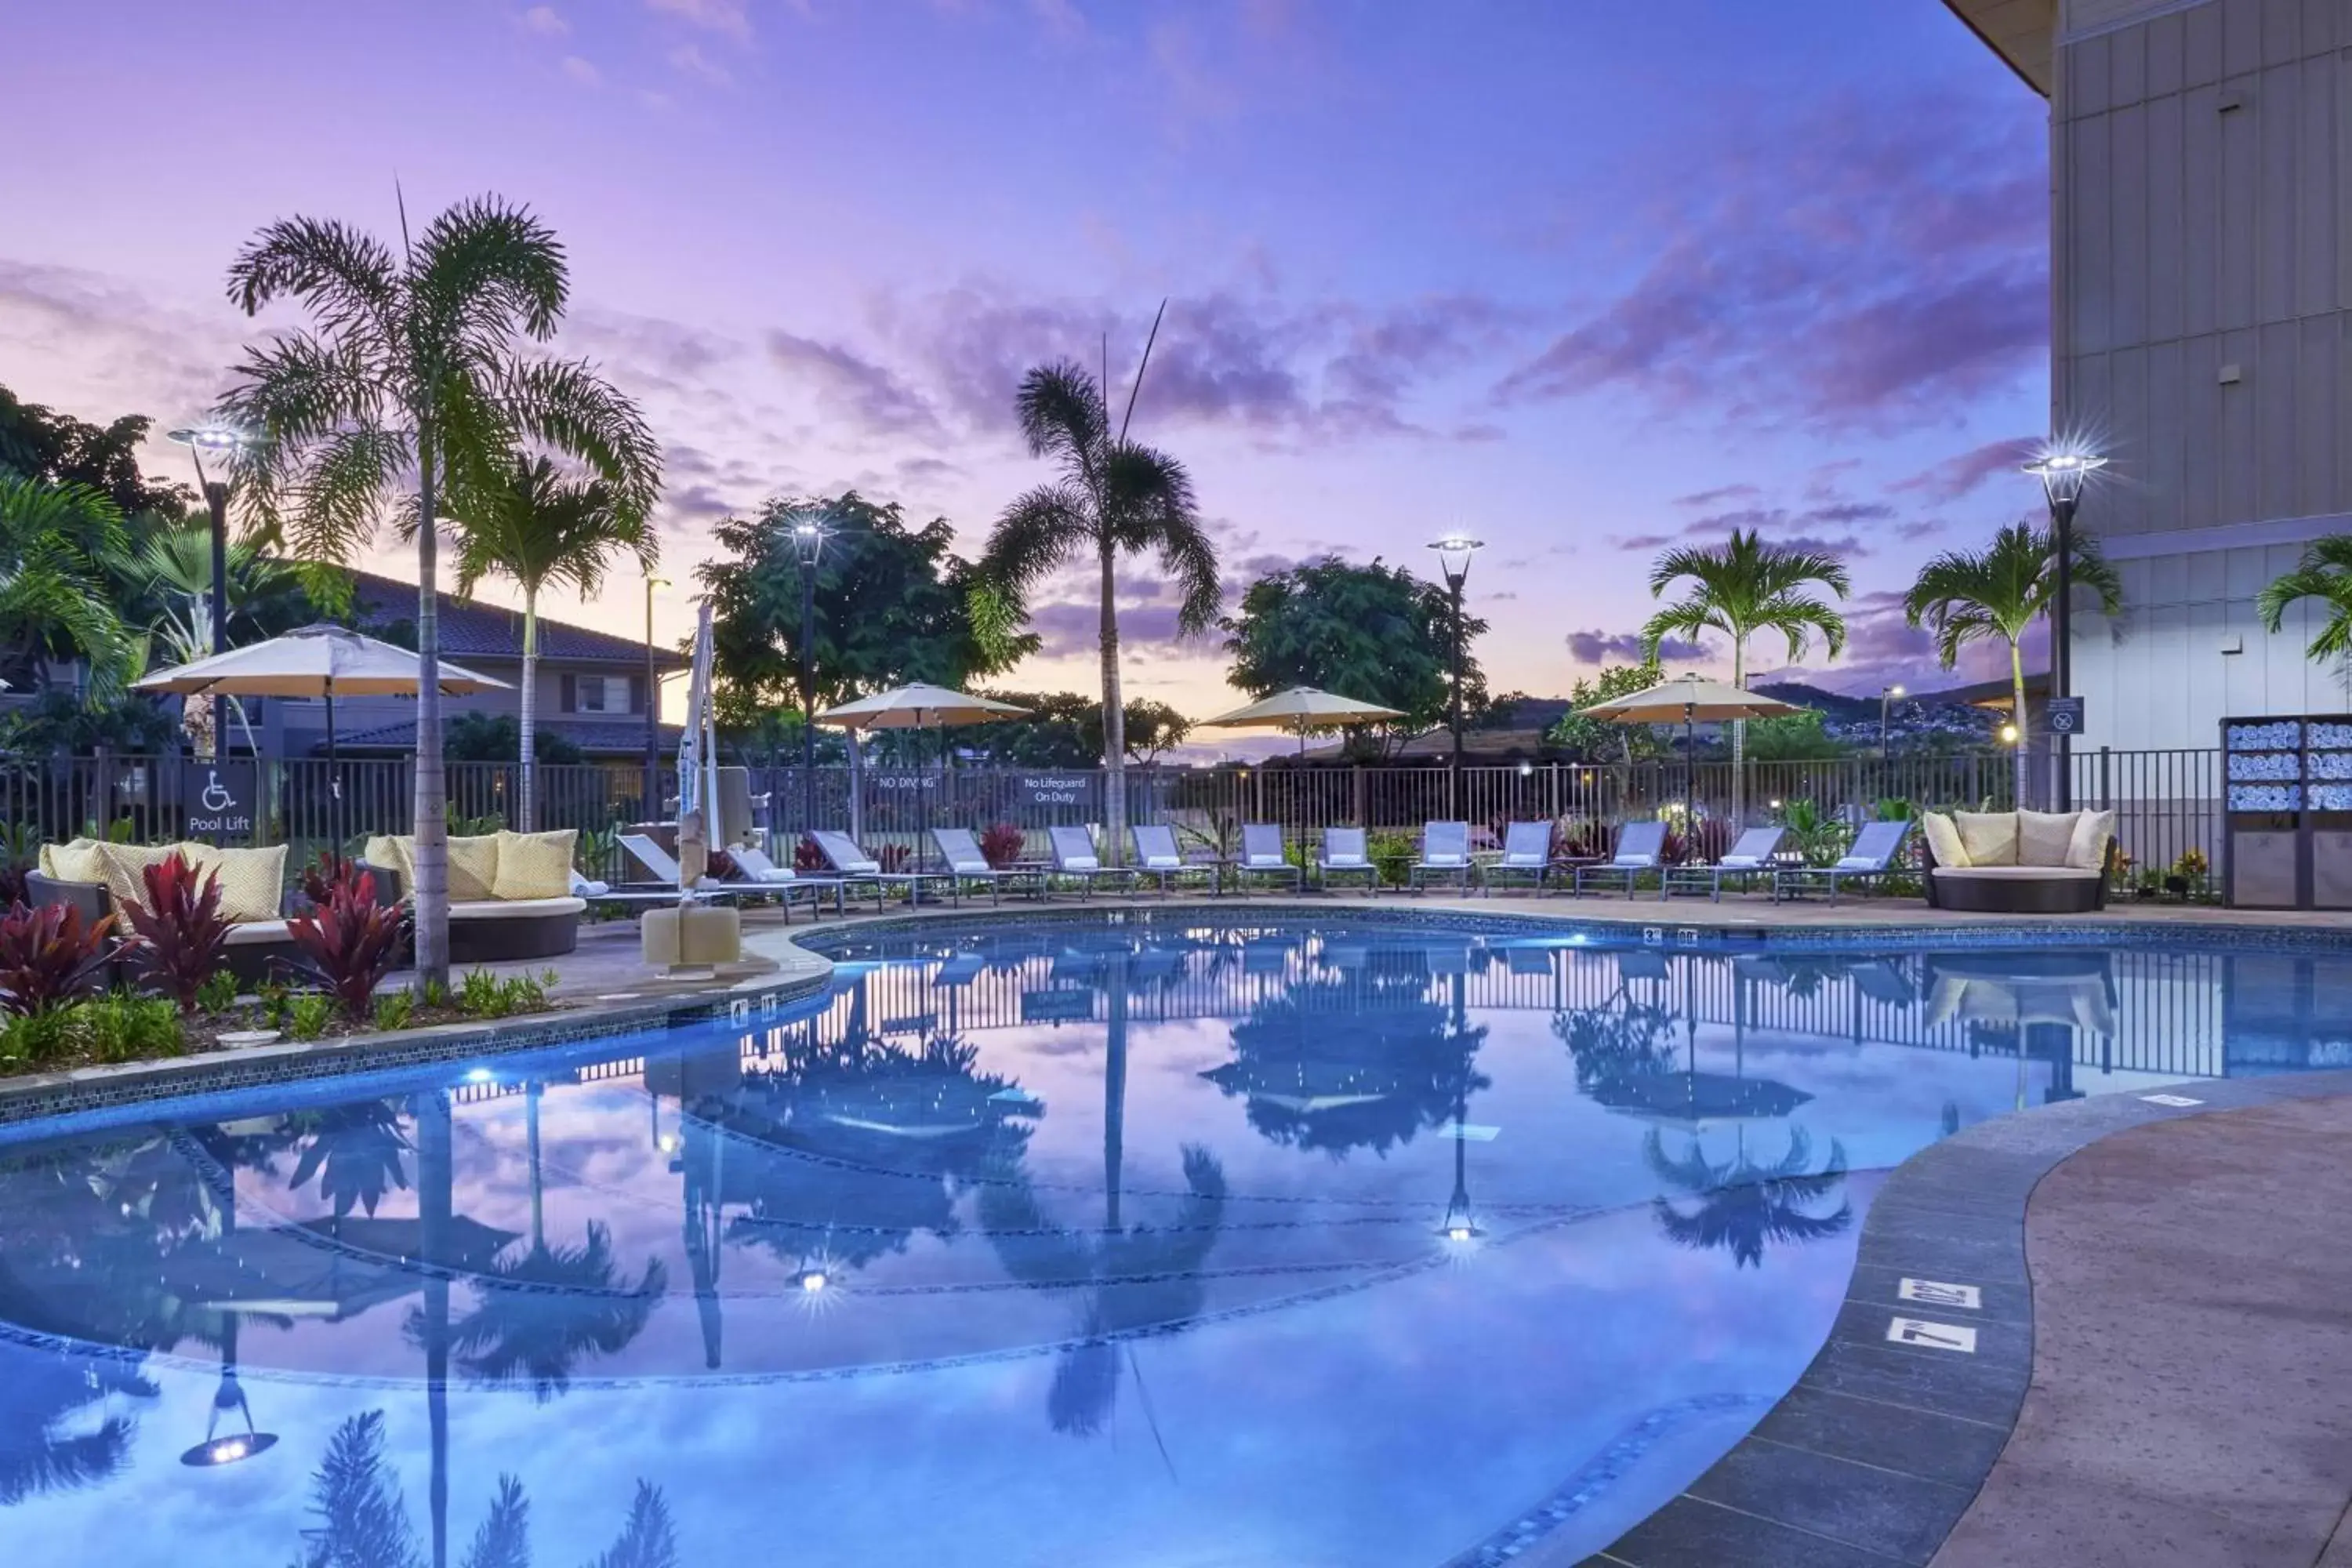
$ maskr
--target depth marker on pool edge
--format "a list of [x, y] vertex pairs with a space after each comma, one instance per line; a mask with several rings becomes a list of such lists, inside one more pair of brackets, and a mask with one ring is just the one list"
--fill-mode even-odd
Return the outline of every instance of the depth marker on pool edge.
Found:
[[1906, 1277], [1898, 1284], [1898, 1299], [1931, 1306], [1973, 1310], [1981, 1310], [1980, 1289], [1976, 1286], [1916, 1279]]
[[1905, 1317], [1894, 1317], [1891, 1321], [1886, 1338], [1892, 1342], [1969, 1353], [1976, 1353], [1978, 1331], [1972, 1327], [1950, 1325]]
[[2145, 1102], [2170, 1108], [2182, 1108], [2200, 1106], [2206, 1103], [2200, 1100], [2174, 1094], [2156, 1093], [2137, 1097]]

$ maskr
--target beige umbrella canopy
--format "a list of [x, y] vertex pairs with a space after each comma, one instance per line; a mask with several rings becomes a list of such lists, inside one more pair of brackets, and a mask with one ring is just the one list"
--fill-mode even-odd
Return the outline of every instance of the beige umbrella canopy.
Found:
[[856, 730], [960, 726], [1025, 716], [1030, 710], [936, 685], [915, 683], [832, 708], [816, 715], [816, 721]]
[[1298, 735], [1300, 754], [1304, 755], [1306, 733], [1312, 729], [1342, 727], [1403, 716], [1399, 710], [1304, 686], [1289, 689], [1202, 722], [1207, 727], [1252, 727], [1292, 730]]
[[1676, 678], [1640, 691], [1582, 709], [1582, 715], [1621, 724], [1719, 721], [1780, 716], [1801, 711], [1800, 706], [1694, 674]]

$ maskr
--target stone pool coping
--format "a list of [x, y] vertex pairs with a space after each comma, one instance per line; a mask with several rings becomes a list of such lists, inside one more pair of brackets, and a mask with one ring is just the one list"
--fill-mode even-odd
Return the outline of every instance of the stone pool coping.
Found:
[[[1800, 1381], [1738, 1446], [1678, 1496], [1582, 1564], [1591, 1568], [1875, 1568], [1930, 1563], [1976, 1500], [2009, 1443], [2035, 1369], [2033, 1289], [2027, 1258], [2027, 1205], [2042, 1178], [2075, 1154], [2114, 1134], [2153, 1123], [2276, 1102], [2352, 1094], [2352, 1070], [2189, 1082], [2172, 1089], [2106, 1095], [2008, 1114], [1944, 1140], [1896, 1167], [1872, 1205], [1860, 1238], [1855, 1268], [1830, 1338]], [[1891, 1340], [1897, 1319], [1975, 1331], [1972, 1353]], [[1902, 1299], [1905, 1279], [1977, 1287], [1981, 1305], [1971, 1311]], [[1531, 1568], [1568, 1568], [1569, 1555], [1546, 1553], [1539, 1543], [1512, 1560]], [[1996, 1550], [1991, 1561], [2028, 1561]], [[2119, 1321], [2133, 1304], [2114, 1303]]]

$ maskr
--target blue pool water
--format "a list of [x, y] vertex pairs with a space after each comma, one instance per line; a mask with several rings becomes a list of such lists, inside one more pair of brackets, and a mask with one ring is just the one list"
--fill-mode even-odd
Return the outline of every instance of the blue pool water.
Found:
[[1408, 1566], [1488, 1563], [1535, 1531], [1574, 1551], [1601, 1547], [1696, 1477], [1793, 1383], [1828, 1331], [1883, 1172], [1960, 1126], [2050, 1100], [2215, 1076], [2352, 1064], [2352, 959], [2174, 950], [1753, 956], [1336, 923], [1309, 927], [1007, 926], [838, 948], [834, 994], [763, 1016], [447, 1068], [185, 1101], [0, 1139], [0, 1534], [21, 1562], [488, 1563], [525, 1536], [535, 1563]]

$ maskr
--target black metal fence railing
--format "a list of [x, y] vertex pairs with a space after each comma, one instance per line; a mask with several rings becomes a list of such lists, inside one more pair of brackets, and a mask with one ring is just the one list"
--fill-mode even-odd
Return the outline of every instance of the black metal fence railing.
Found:
[[[1222, 841], [1235, 822], [1275, 822], [1299, 843], [1337, 824], [1405, 835], [1431, 820], [1466, 820], [1484, 829], [1518, 819], [1612, 824], [1685, 809], [1708, 818], [1732, 815], [1735, 780], [1729, 763], [1557, 763], [1452, 768], [1438, 766], [1139, 768], [1129, 771], [1129, 816]], [[409, 759], [240, 761], [218, 766], [178, 758], [106, 756], [0, 761], [0, 820], [22, 846], [93, 833], [153, 842], [194, 835], [295, 847], [297, 858], [410, 826], [414, 766]], [[1046, 828], [1103, 822], [1105, 792], [1100, 770], [864, 768], [854, 781], [845, 767], [751, 769], [754, 825], [773, 848], [785, 849], [805, 826], [856, 830], [871, 848], [897, 843], [920, 852], [927, 826], [1013, 824], [1028, 833], [1032, 853], [1044, 854]], [[2015, 758], [2005, 752], [1749, 763], [1745, 773], [1746, 816], [1759, 821], [1801, 801], [1832, 820], [1858, 825], [1898, 800], [1916, 809], [2011, 809], [2017, 802]], [[2071, 763], [2074, 803], [2117, 810], [2120, 843], [2139, 868], [2169, 868], [2192, 848], [2214, 856], [2223, 826], [2221, 752], [2210, 750], [2076, 752]], [[637, 876], [610, 840], [613, 826], [674, 816], [675, 770], [660, 772], [660, 798], [648, 804], [640, 765], [547, 764], [537, 769], [537, 826], [582, 831], [583, 870], [625, 880]], [[514, 824], [518, 770], [513, 763], [449, 763], [448, 813], [458, 832]], [[2046, 759], [2034, 758], [2027, 782], [2026, 805], [2047, 805], [2054, 774]]]

